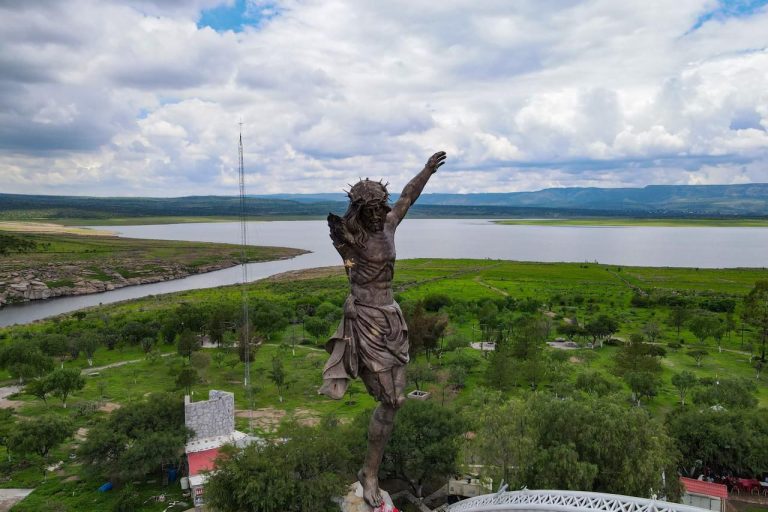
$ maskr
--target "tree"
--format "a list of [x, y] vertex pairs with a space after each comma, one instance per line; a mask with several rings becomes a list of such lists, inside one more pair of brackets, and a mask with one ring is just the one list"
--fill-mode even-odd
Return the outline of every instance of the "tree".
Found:
[[515, 367], [520, 380], [527, 383], [533, 391], [544, 380], [547, 374], [549, 363], [547, 353], [544, 349], [549, 328], [547, 319], [539, 316], [527, 315], [518, 320], [512, 331], [512, 356], [518, 361]]
[[79, 448], [79, 455], [86, 469], [102, 478], [109, 478], [115, 481], [134, 479], [143, 477], [153, 469], [160, 470], [162, 463], [176, 463], [187, 439], [188, 431], [184, 423], [184, 404], [178, 397], [171, 394], [152, 394], [147, 400], [128, 404], [112, 412], [107, 419], [96, 424], [90, 431], [88, 437]]
[[318, 316], [308, 316], [304, 321], [304, 329], [318, 341], [327, 336], [329, 330], [331, 326], [330, 322], [326, 319]]
[[616, 354], [614, 359], [615, 367], [615, 372], [619, 375], [642, 372], [656, 374], [660, 373], [662, 369], [658, 354], [661, 354], [656, 346], [641, 342], [630, 342], [622, 347]]
[[283, 403], [283, 391], [286, 384], [286, 375], [282, 361], [279, 357], [272, 357], [272, 368], [269, 372], [269, 378], [277, 387], [279, 398], [279, 402]]
[[520, 400], [511, 400], [501, 404], [493, 403], [481, 408], [479, 412], [473, 412], [471, 417], [475, 425], [476, 435], [472, 448], [483, 465], [483, 473], [495, 482], [505, 481], [512, 488], [519, 488], [525, 485], [526, 467], [535, 450], [536, 437], [529, 406]]
[[580, 372], [576, 377], [573, 387], [578, 390], [600, 397], [612, 394], [619, 390], [622, 386], [617, 382], [612, 380], [602, 372], [597, 370], [589, 370], [584, 372]]
[[720, 322], [716, 315], [702, 311], [700, 311], [688, 322], [688, 327], [692, 334], [696, 337], [700, 344], [704, 344], [707, 338], [714, 336], [716, 332], [720, 327]]
[[766, 345], [768, 342], [768, 280], [761, 280], [756, 282], [754, 287], [747, 296], [744, 301], [744, 311], [747, 322], [756, 328], [758, 337], [761, 347], [761, 353], [760, 358], [764, 363], [766, 360]]
[[584, 327], [585, 331], [592, 339], [593, 347], [599, 343], [602, 348], [604, 339], [609, 339], [619, 328], [618, 322], [613, 318], [603, 314], [589, 322]]
[[145, 353], [146, 358], [150, 352], [151, 353], [155, 345], [155, 340], [150, 337], [146, 337], [141, 339], [140, 343], [142, 351]]
[[526, 401], [515, 401], [501, 406], [493, 402], [481, 406], [480, 411], [470, 411], [476, 438], [470, 442], [469, 449], [475, 463], [482, 464], [495, 480], [503, 477], [513, 487], [572, 489], [638, 496], [649, 496], [656, 493], [666, 495], [673, 500], [679, 495], [674, 483], [665, 488], [661, 475], [664, 470], [667, 475], [676, 474], [677, 456], [672, 441], [644, 408], [627, 407], [619, 397], [578, 395], [558, 398], [544, 393], [530, 394]]
[[680, 330], [683, 325], [685, 325], [688, 320], [691, 316], [691, 311], [683, 305], [676, 305], [670, 309], [668, 319], [669, 324], [676, 328], [678, 339], [680, 336]]
[[199, 376], [201, 380], [205, 380], [206, 371], [210, 365], [211, 357], [208, 353], [201, 351], [193, 353], [190, 359], [190, 365], [197, 370]]
[[624, 379], [630, 388], [635, 402], [636, 406], [640, 406], [643, 398], [653, 398], [658, 392], [658, 376], [654, 373], [641, 371], [639, 372], [629, 372], [624, 375]]
[[642, 330], [643, 334], [649, 342], [654, 343], [660, 337], [661, 333], [661, 329], [658, 323], [653, 321], [649, 321], [644, 325]]
[[482, 341], [491, 341], [491, 332], [498, 326], [498, 320], [499, 310], [495, 303], [489, 300], [485, 300], [480, 306], [477, 312], [477, 319], [483, 333], [483, 337]]
[[324, 420], [320, 428], [291, 425], [281, 431], [281, 436], [289, 440], [284, 443], [254, 443], [243, 449], [229, 449], [217, 460], [217, 470], [209, 478], [206, 484], [206, 503], [219, 512], [239, 512], [244, 510], [266, 512], [305, 511], [332, 512], [339, 510], [339, 505], [331, 499], [343, 495], [345, 486], [354, 476], [349, 445], [351, 439], [359, 437], [362, 445], [364, 441], [364, 435], [341, 437], [347, 430], [328, 424], [329, 420]]
[[431, 353], [438, 347], [438, 342], [445, 332], [448, 324], [448, 320], [447, 315], [427, 312], [422, 301], [418, 301], [412, 308], [407, 309], [405, 315], [409, 331], [410, 355], [414, 356], [423, 350], [429, 361]]
[[79, 350], [86, 354], [89, 367], [93, 365], [93, 358], [99, 344], [95, 333], [91, 331], [83, 331], [79, 337], [77, 343]]
[[740, 409], [731, 411], [706, 408], [688, 408], [669, 415], [667, 419], [667, 430], [675, 441], [676, 447], [681, 454], [680, 471], [685, 475], [694, 477], [691, 468], [700, 467], [707, 467], [717, 474], [753, 475], [765, 472], [768, 455], [768, 408]]
[[196, 369], [189, 365], [185, 364], [179, 371], [176, 377], [175, 383], [177, 388], [184, 389], [186, 395], [191, 395], [191, 387], [200, 381], [200, 377]]
[[42, 378], [38, 378], [28, 381], [25, 387], [25, 392], [34, 396], [42, 400], [47, 405], [47, 395], [51, 392], [50, 381], [44, 377]]
[[691, 372], [686, 370], [673, 375], [671, 381], [673, 385], [677, 390], [681, 401], [681, 406], [685, 407], [685, 401], [688, 391], [696, 385], [698, 381], [697, 377]]
[[[563, 480], [554, 483], [548, 472], [554, 469], [544, 456], [535, 457], [527, 463], [525, 484], [530, 488], [540, 488], [557, 483], [554, 488], [566, 488], [570, 485], [577, 485], [579, 490], [639, 496], [648, 496], [653, 493], [666, 494], [672, 501], [677, 497], [676, 482], [664, 490], [661, 476], [663, 469], [667, 475], [675, 474], [677, 459], [672, 441], [650, 416], [646, 410], [637, 407], [627, 408], [623, 403], [606, 398], [568, 399], [563, 400], [541, 394], [531, 397], [528, 401], [536, 436], [534, 451], [550, 455], [562, 454], [566, 458], [557, 464], [565, 465], [570, 460], [573, 464], [554, 468]], [[593, 478], [589, 480], [592, 465], [598, 469]]]
[[706, 378], [702, 378], [699, 382], [699, 386], [694, 393], [693, 402], [699, 405], [724, 407], [728, 409], [747, 409], [756, 407], [758, 403], [756, 395], [757, 389], [756, 383], [753, 380], [744, 378], [722, 378], [718, 379]]
[[45, 378], [53, 395], [61, 399], [64, 408], [66, 408], [66, 402], [69, 395], [73, 392], [82, 389], [85, 385], [85, 381], [78, 369], [56, 369]]
[[687, 354], [691, 357], [696, 361], [697, 367], [701, 367], [702, 362], [704, 358], [708, 355], [708, 351], [699, 347], [698, 349], [693, 349], [688, 351]]
[[761, 372], [762, 372], [765, 366], [765, 363], [761, 360], [757, 359], [753, 364], [753, 368], [755, 369], [756, 375], [755, 379], [759, 380], [761, 376]]
[[199, 341], [190, 329], [184, 329], [177, 337], [177, 350], [178, 354], [189, 359], [194, 351], [199, 350], [200, 346]]
[[121, 331], [122, 337], [126, 339], [130, 345], [134, 345], [138, 344], [142, 338], [153, 336], [153, 329], [149, 324], [134, 320], [130, 320], [122, 327]]
[[224, 304], [216, 304], [211, 307], [210, 312], [206, 319], [205, 326], [206, 331], [210, 337], [211, 341], [219, 345], [222, 343], [225, 334], [234, 317], [232, 307]]
[[253, 303], [249, 317], [252, 323], [255, 332], [267, 339], [271, 339], [273, 335], [287, 327], [291, 315], [290, 310], [281, 304], [274, 301], [262, 300], [256, 300]]
[[422, 497], [424, 483], [428, 479], [442, 479], [455, 472], [459, 446], [458, 437], [464, 430], [464, 424], [456, 417], [447, 413], [444, 408], [432, 401], [420, 401], [408, 400], [399, 412], [391, 438], [385, 450], [382, 466], [384, 473], [389, 477], [400, 480], [408, 484], [417, 497]]
[[19, 422], [9, 438], [9, 444], [14, 452], [21, 454], [34, 454], [46, 460], [50, 450], [56, 447], [71, 435], [74, 427], [69, 419], [56, 415], [45, 415], [26, 421]]
[[435, 377], [435, 373], [429, 364], [424, 361], [417, 361], [412, 363], [408, 366], [407, 377], [415, 386], [417, 390], [424, 390], [423, 383], [434, 381]]
[[53, 361], [50, 357], [45, 355], [36, 344], [26, 340], [18, 340], [4, 347], [0, 351], [0, 368], [6, 369], [12, 377], [18, 379], [21, 384], [27, 379], [44, 375], [53, 369]]

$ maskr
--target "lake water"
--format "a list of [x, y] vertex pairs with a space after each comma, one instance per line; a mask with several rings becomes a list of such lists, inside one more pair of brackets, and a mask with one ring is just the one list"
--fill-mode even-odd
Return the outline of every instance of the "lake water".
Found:
[[[720, 268], [768, 266], [768, 227], [619, 227], [498, 225], [488, 220], [466, 219], [408, 219], [398, 228], [397, 239], [398, 258], [470, 258], [552, 262], [595, 262], [621, 265]], [[251, 222], [248, 227], [248, 239], [251, 244], [302, 248], [313, 252], [288, 260], [248, 264], [249, 281], [292, 270], [340, 264], [340, 259], [332, 246], [325, 221], [301, 221]], [[89, 306], [190, 289], [206, 288], [242, 282], [242, 269], [236, 267], [177, 280], [124, 288], [104, 293], [13, 305], [0, 310], [0, 326], [27, 322]], [[240, 227], [238, 223], [199, 223], [170, 225], [101, 227], [132, 238], [240, 243]]]

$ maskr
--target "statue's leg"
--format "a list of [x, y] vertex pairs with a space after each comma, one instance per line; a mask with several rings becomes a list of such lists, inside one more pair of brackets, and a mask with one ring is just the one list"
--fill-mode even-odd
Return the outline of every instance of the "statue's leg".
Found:
[[368, 389], [380, 403], [374, 411], [369, 424], [368, 437], [368, 450], [363, 467], [358, 474], [358, 479], [363, 487], [364, 498], [369, 505], [375, 508], [381, 505], [382, 501], [378, 483], [378, 473], [385, 447], [393, 430], [395, 415], [397, 410], [404, 402], [405, 374], [404, 367], [400, 366], [388, 371], [376, 373], [366, 371], [360, 374]]

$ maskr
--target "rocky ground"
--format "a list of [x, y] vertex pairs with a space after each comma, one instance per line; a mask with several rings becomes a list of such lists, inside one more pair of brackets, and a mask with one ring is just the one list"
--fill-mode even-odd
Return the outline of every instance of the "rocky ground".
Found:
[[235, 261], [228, 260], [215, 264], [194, 267], [176, 263], [149, 262], [145, 261], [137, 262], [122, 260], [95, 267], [64, 263], [50, 263], [43, 267], [31, 269], [19, 269], [19, 261], [4, 262], [0, 267], [0, 307], [7, 304], [64, 296], [81, 295], [108, 291], [123, 287], [182, 278], [194, 274], [227, 268], [236, 265]]

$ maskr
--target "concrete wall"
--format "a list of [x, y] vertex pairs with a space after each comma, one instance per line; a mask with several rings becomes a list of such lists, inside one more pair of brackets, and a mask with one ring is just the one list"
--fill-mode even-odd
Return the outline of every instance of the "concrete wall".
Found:
[[723, 504], [719, 498], [688, 493], [684, 493], [681, 500], [683, 504], [689, 505], [717, 512], [724, 510]]
[[189, 396], [185, 396], [185, 425], [191, 429], [195, 432], [191, 442], [202, 438], [226, 435], [230, 434], [235, 430], [234, 417], [234, 394], [222, 391], [209, 390], [209, 400], [196, 402], [191, 402]]

